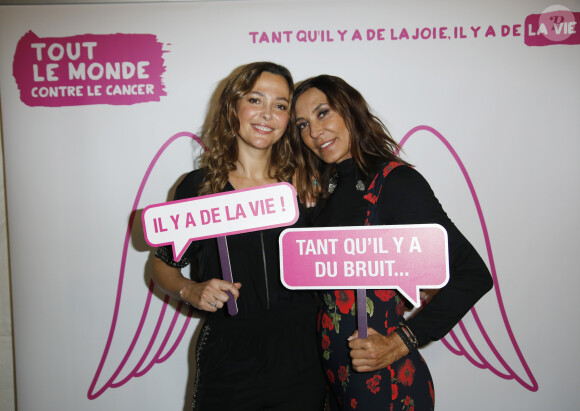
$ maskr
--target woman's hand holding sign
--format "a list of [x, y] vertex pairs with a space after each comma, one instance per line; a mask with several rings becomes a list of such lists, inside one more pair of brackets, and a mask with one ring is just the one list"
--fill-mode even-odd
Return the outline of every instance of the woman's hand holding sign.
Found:
[[298, 207], [295, 189], [289, 183], [281, 182], [250, 188], [151, 205], [144, 209], [142, 216], [145, 239], [152, 246], [172, 245], [173, 259], [176, 263], [182, 258], [192, 241], [210, 238], [217, 238], [222, 273], [224, 280], [216, 279], [198, 283], [185, 278], [177, 268], [167, 265], [157, 257], [154, 262], [154, 277], [156, 284], [168, 294], [185, 302], [200, 310], [214, 312], [228, 303], [228, 314], [233, 315], [237, 314], [237, 306], [233, 303], [229, 303], [228, 291], [237, 300], [241, 283], [233, 283], [225, 235], [236, 234], [291, 225], [298, 220]]
[[213, 279], [203, 282], [196, 282], [184, 277], [179, 269], [174, 267], [169, 266], [156, 256], [153, 260], [153, 275], [156, 285], [168, 294], [200, 310], [211, 312], [215, 312], [223, 307], [228, 300], [227, 291], [231, 293], [236, 300], [239, 296], [239, 290], [241, 287], [241, 283], [233, 283], [219, 279]]
[[185, 284], [179, 293], [182, 300], [187, 303], [200, 310], [214, 312], [224, 307], [229, 298], [225, 291], [229, 291], [237, 301], [239, 294], [238, 290], [242, 287], [241, 283], [232, 283], [227, 281], [216, 279], [211, 280], [199, 283], [191, 281]]
[[368, 328], [368, 338], [358, 338], [358, 330], [353, 333], [349, 338], [350, 356], [351, 356], [353, 369], [358, 372], [366, 372], [375, 371], [386, 367], [409, 353], [409, 351], [397, 333], [394, 332], [386, 336], [379, 333], [372, 328]]

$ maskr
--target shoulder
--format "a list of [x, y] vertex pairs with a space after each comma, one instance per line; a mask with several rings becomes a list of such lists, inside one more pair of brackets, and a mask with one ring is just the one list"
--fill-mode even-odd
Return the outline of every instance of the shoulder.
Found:
[[400, 165], [389, 172], [383, 183], [383, 189], [402, 189], [409, 190], [414, 189], [431, 191], [431, 188], [425, 178], [413, 167], [404, 165]]
[[381, 192], [377, 202], [380, 212], [381, 224], [415, 224], [440, 221], [445, 220], [446, 215], [425, 178], [416, 170], [409, 166], [399, 166], [392, 170], [384, 180], [381, 188]]
[[185, 176], [178, 185], [176, 190], [175, 197], [176, 200], [198, 196], [199, 186], [203, 181], [205, 177], [206, 173], [205, 169], [197, 169], [185, 175]]
[[403, 164], [395, 162], [381, 166], [375, 176], [369, 188], [370, 192], [376, 201], [377, 197], [384, 197], [386, 192], [390, 196], [395, 193], [398, 196], [403, 196], [422, 193], [429, 195], [434, 195], [426, 179], [417, 171], [413, 167]]

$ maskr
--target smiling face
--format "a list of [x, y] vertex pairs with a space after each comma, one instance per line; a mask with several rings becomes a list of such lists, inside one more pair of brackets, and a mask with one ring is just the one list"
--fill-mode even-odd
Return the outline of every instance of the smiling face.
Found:
[[299, 96], [295, 104], [296, 124], [300, 133], [303, 143], [318, 157], [326, 163], [338, 163], [351, 157], [350, 148], [351, 141], [350, 134], [343, 118], [334, 110], [330, 107], [327, 97], [323, 92], [316, 88], [311, 88]]
[[236, 110], [239, 122], [238, 139], [238, 145], [240, 149], [256, 149], [260, 150], [269, 149], [283, 136], [289, 121], [289, 107], [290, 91], [289, 86], [285, 78], [279, 75], [267, 72], [263, 72], [257, 80], [252, 89], [238, 101]]

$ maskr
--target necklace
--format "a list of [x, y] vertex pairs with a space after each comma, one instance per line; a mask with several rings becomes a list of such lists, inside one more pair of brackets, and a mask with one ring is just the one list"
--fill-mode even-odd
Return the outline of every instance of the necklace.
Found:
[[338, 174], [335, 174], [330, 178], [328, 187], [328, 191], [331, 195], [333, 193], [337, 186], [338, 180]]
[[[332, 194], [336, 188], [338, 184], [338, 174], [334, 174], [329, 180], [328, 189], [328, 193]], [[365, 191], [366, 187], [364, 183], [361, 179], [358, 179], [356, 183], [355, 187], [357, 191]]]

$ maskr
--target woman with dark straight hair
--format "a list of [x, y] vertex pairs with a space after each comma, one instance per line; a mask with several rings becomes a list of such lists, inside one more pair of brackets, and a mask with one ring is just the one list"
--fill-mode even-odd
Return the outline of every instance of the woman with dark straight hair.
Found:
[[361, 94], [341, 78], [326, 75], [306, 79], [298, 85], [294, 94], [292, 123], [295, 127], [291, 143], [298, 154], [295, 162], [302, 171], [298, 177], [297, 190], [303, 201], [318, 197], [313, 219], [315, 226], [346, 226], [438, 223], [447, 230], [450, 267], [450, 279], [413, 318], [405, 320], [404, 313], [406, 309], [404, 297], [394, 290], [367, 290], [368, 338], [358, 338], [354, 290], [329, 290], [321, 293], [322, 306], [318, 328], [323, 364], [331, 390], [334, 408], [364, 410], [434, 410], [434, 388], [429, 369], [418, 351], [419, 347], [446, 335], [484, 294], [491, 289], [493, 283], [488, 269], [476, 251], [447, 216], [425, 179], [398, 155], [399, 147], [381, 121], [372, 113]]

